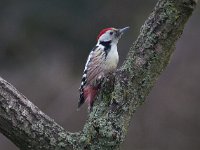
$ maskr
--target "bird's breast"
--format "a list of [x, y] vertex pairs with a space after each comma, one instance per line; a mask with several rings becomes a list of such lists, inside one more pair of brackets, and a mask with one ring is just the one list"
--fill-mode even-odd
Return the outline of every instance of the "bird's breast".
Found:
[[117, 67], [119, 59], [118, 51], [117, 50], [117, 46], [114, 45], [110, 48], [112, 49], [108, 52], [105, 63], [105, 70], [107, 70], [109, 72], [115, 71], [115, 70]]

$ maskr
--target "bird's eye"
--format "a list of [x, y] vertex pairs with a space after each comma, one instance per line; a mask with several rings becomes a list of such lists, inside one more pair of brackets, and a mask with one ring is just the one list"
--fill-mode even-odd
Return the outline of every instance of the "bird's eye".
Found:
[[110, 32], [110, 35], [114, 34], [112, 33], [114, 32]]

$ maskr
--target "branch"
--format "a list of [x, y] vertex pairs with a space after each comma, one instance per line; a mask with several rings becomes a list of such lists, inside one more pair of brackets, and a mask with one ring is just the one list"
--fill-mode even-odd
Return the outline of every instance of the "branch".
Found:
[[37, 150], [42, 149], [53, 149], [57, 149], [62, 150], [67, 148], [72, 149], [74, 143], [68, 139], [72, 138], [76, 138], [77, 133], [72, 134], [67, 132], [50, 118], [42, 112], [32, 103], [24, 96], [20, 93], [10, 84], [1, 78], [0, 79], [0, 131], [6, 136], [21, 149], [33, 149]]
[[90, 114], [88, 119], [82, 131], [78, 133], [69, 133], [43, 113], [11, 85], [0, 77], [0, 131], [21, 149], [53, 150], [72, 149], [119, 149], [120, 144], [124, 141], [131, 118], [136, 110], [144, 101], [158, 77], [168, 64], [170, 57], [174, 50], [176, 41], [180, 36], [186, 23], [193, 11], [197, 3], [197, 0], [159, 0], [155, 8], [143, 25], [139, 36], [131, 48], [127, 57], [122, 67], [118, 71], [115, 78], [114, 85], [110, 82], [106, 83], [99, 97], [100, 100], [96, 102], [93, 110]]

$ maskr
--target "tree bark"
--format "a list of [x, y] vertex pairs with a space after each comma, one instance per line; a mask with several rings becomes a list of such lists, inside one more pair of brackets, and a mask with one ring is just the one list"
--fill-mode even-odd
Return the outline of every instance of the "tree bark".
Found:
[[165, 68], [169, 62], [170, 57], [175, 49], [175, 43], [182, 33], [185, 24], [191, 15], [197, 3], [197, 0], [159, 0], [153, 11], [145, 22], [141, 29], [140, 34], [137, 39], [133, 44], [123, 65], [117, 72], [113, 81], [105, 83], [103, 90], [96, 101], [92, 112], [90, 113], [88, 118], [82, 131], [75, 133], [71, 133], [66, 131], [53, 120], [46, 115], [40, 110], [24, 96], [16, 90], [13, 86], [0, 77], [0, 131], [16, 145], [23, 150], [61, 150], [72, 149], [76, 150], [91, 149], [95, 150], [100, 149], [112, 150], [120, 148], [120, 144], [123, 142], [128, 131], [128, 126], [133, 115], [136, 110], [145, 100], [156, 80], [161, 73]]

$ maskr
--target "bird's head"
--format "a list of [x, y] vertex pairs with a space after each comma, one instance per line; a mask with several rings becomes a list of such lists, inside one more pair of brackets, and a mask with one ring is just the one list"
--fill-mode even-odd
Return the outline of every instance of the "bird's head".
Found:
[[100, 42], [106, 42], [110, 41], [111, 42], [116, 42], [116, 44], [121, 37], [129, 28], [130, 27], [126, 27], [124, 28], [119, 29], [113, 28], [106, 28], [102, 30], [101, 31], [97, 37], [97, 41]]

